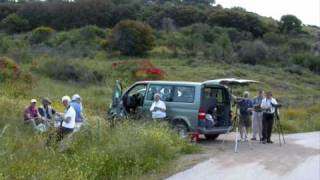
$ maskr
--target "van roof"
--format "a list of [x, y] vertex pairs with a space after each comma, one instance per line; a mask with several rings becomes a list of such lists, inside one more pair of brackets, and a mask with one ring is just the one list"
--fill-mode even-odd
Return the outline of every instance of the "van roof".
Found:
[[[182, 85], [202, 85], [206, 83], [204, 82], [200, 82], [184, 81], [140, 81], [135, 83], [145, 83], [150, 84], [148, 83], [152, 84], [150, 83], [155, 84], [167, 84]], [[214, 85], [219, 85], [218, 83]]]

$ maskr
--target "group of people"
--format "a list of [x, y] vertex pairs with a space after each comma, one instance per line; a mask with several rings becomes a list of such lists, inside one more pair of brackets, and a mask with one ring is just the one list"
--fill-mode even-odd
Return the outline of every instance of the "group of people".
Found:
[[239, 109], [239, 125], [241, 140], [246, 141], [248, 140], [248, 131], [250, 127], [252, 122], [252, 136], [251, 140], [258, 140], [257, 135], [259, 136], [259, 140], [264, 144], [268, 143], [272, 144], [271, 137], [274, 119], [274, 115], [276, 111], [277, 101], [272, 96], [272, 92], [268, 92], [265, 94], [263, 90], [258, 90], [258, 94], [255, 98], [251, 99], [249, 97], [249, 92], [245, 91], [242, 98], [235, 98]]
[[52, 103], [49, 98], [46, 97], [42, 99], [42, 105], [39, 107], [37, 107], [37, 100], [31, 98], [30, 105], [25, 108], [24, 113], [24, 124], [31, 124], [35, 130], [38, 130], [42, 132], [47, 131], [50, 126], [57, 128], [56, 135], [56, 141], [60, 141], [68, 134], [74, 132], [79, 131], [81, 126], [85, 123], [85, 118], [83, 114], [82, 100], [79, 94], [73, 94], [72, 99], [68, 96], [63, 96], [61, 101], [65, 109], [63, 113], [58, 113], [51, 105]]

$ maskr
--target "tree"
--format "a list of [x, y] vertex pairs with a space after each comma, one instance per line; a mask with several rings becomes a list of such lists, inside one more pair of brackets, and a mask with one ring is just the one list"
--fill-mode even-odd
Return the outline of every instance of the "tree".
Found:
[[15, 14], [11, 14], [1, 21], [0, 26], [3, 29], [8, 33], [17, 33], [25, 31], [29, 29], [29, 22], [28, 20], [21, 17], [14, 13]]
[[119, 50], [122, 54], [130, 56], [138, 56], [142, 55], [146, 53], [146, 51], [151, 50], [155, 44], [155, 37], [154, 37], [152, 28], [148, 25], [138, 21], [128, 20], [123, 20], [125, 21], [120, 21], [113, 29], [109, 38], [110, 46], [110, 48], [114, 49]]
[[280, 24], [280, 32], [289, 34], [292, 33], [300, 33], [302, 30], [302, 24], [301, 20], [296, 17], [297, 16], [291, 15], [285, 15], [281, 17]]
[[170, 18], [163, 18], [162, 21], [162, 26], [161, 24], [162, 28], [161, 29], [163, 30], [167, 33], [171, 31], [174, 31], [175, 30], [175, 26], [173, 20]]
[[233, 8], [235, 9], [224, 9], [216, 11], [214, 11], [210, 14], [208, 18], [207, 23], [213, 26], [218, 25], [218, 26], [227, 27], [232, 27], [237, 29], [241, 31], [246, 31], [251, 32], [254, 37], [261, 37], [266, 32], [266, 28], [264, 24], [259, 18], [257, 15], [250, 13], [238, 8]]
[[183, 3], [194, 4], [200, 4], [207, 5], [211, 5], [215, 3], [215, 0], [182, 0]]

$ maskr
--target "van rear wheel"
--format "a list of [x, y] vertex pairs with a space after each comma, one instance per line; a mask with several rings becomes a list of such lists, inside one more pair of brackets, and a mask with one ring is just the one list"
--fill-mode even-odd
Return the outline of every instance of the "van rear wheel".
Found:
[[176, 131], [178, 133], [179, 137], [183, 138], [187, 138], [188, 136], [188, 128], [186, 124], [182, 122], [178, 122], [176, 123], [175, 123], [173, 127], [174, 131]]
[[205, 135], [206, 139], [210, 140], [214, 140], [218, 138], [219, 134], [205, 134], [204, 137]]

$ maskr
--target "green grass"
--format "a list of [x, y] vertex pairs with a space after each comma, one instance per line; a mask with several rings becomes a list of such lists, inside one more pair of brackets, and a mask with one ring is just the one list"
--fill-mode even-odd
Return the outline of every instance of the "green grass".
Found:
[[[159, 124], [140, 122], [136, 123], [130, 122], [121, 123], [117, 127], [112, 129], [104, 119], [108, 106], [111, 101], [111, 95], [115, 80], [122, 78], [110, 68], [112, 62], [120, 60], [130, 60], [139, 58], [115, 57], [110, 58], [100, 52], [92, 59], [85, 58], [65, 59], [61, 60], [75, 64], [79, 63], [91, 70], [98, 70], [106, 76], [103, 82], [95, 83], [79, 83], [57, 80], [38, 72], [35, 68], [55, 59], [54, 57], [42, 56], [35, 57], [30, 61], [21, 65], [24, 72], [32, 72], [36, 81], [32, 84], [21, 82], [9, 82], [0, 84], [0, 133], [6, 126], [7, 128], [0, 140], [0, 179], [118, 179], [138, 179], [146, 174], [152, 176], [174, 162], [173, 160], [183, 154], [198, 152], [200, 148], [180, 139], [164, 124]], [[152, 63], [166, 72], [165, 80], [204, 81], [210, 79], [232, 77], [252, 79], [261, 81], [263, 83], [245, 87], [235, 88], [234, 94], [241, 95], [244, 90], [249, 90], [253, 97], [258, 89], [271, 90], [284, 106], [281, 110], [281, 120], [286, 133], [313, 131], [320, 131], [319, 107], [320, 87], [320, 76], [302, 68], [303, 75], [292, 74], [279, 67], [254, 66], [239, 64], [228, 64], [185, 59], [149, 57]], [[39, 100], [46, 95], [53, 101], [53, 106], [60, 111], [64, 110], [59, 99], [65, 95], [71, 95], [77, 92], [83, 97], [85, 112], [89, 120], [89, 125], [74, 136], [73, 141], [69, 141], [69, 148], [61, 153], [58, 148], [45, 148], [44, 144], [49, 134], [35, 134], [30, 128], [23, 125], [22, 120], [22, 111], [32, 97]], [[133, 82], [126, 82], [123, 87], [128, 87]]]

